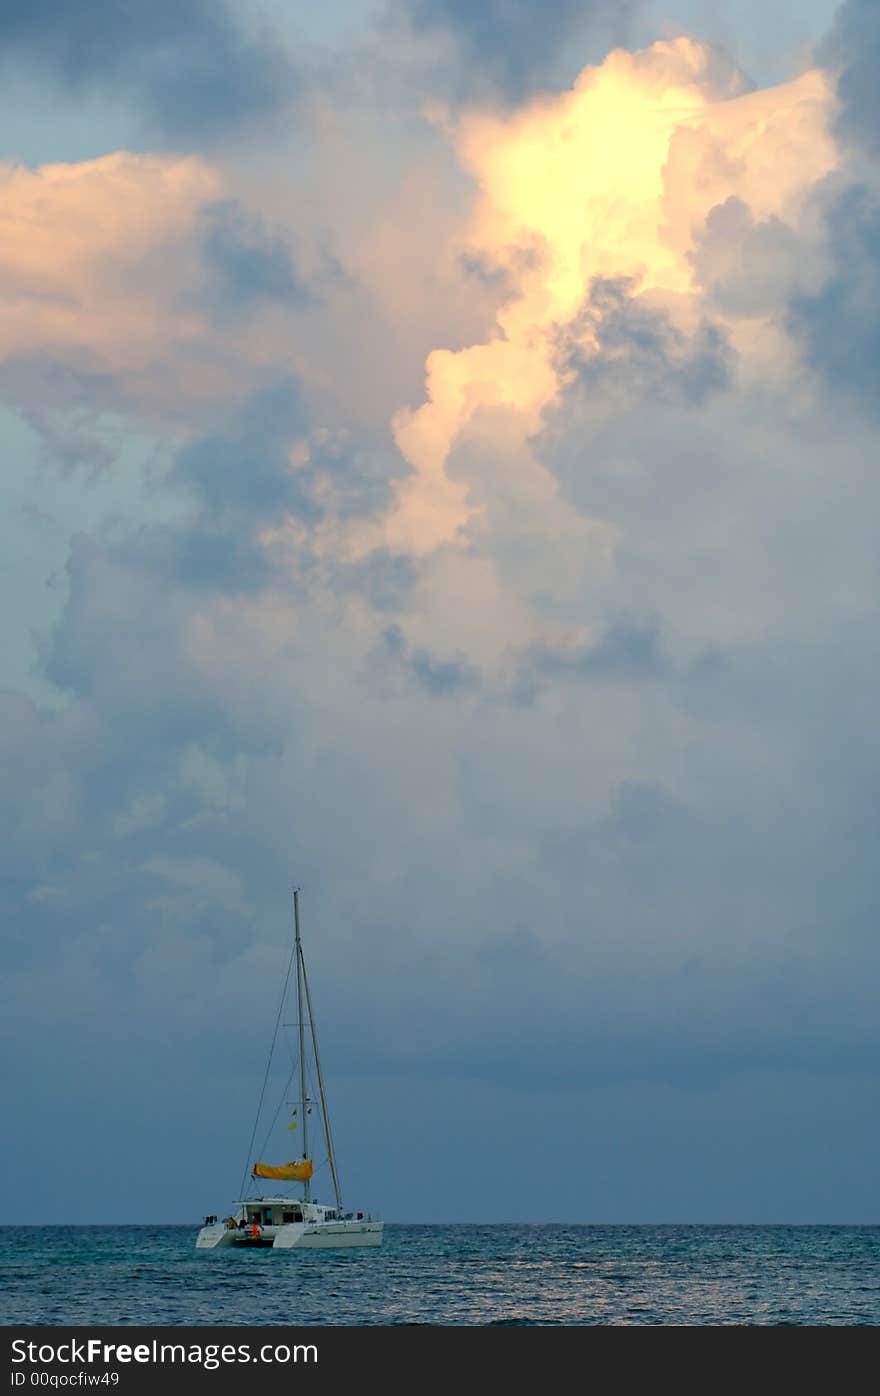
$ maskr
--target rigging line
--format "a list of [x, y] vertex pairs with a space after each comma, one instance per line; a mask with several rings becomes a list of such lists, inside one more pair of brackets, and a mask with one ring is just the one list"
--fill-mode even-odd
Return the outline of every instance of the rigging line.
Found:
[[[290, 1052], [291, 1060], [291, 1071], [283, 1086], [280, 1098], [273, 1117], [268, 1127], [260, 1152], [261, 1157], [265, 1153], [288, 1092], [294, 1088], [298, 1067], [298, 1055], [291, 1044]], [[311, 1072], [310, 1066], [307, 1061], [307, 1085], [308, 1089], [306, 1102], [300, 1103], [304, 1114], [310, 1107], [309, 1102], [312, 1098], [311, 1093], [312, 1089]], [[282, 1024], [282, 1026], [296, 1026], [296, 1024]]]
[[[294, 1087], [298, 1066], [298, 1056], [291, 1042], [290, 1048], [291, 1064], [291, 1071], [283, 1086], [274, 1115], [268, 1127], [260, 1152], [261, 1157], [265, 1154], [273, 1131], [276, 1125], [287, 1095]], [[312, 1098], [312, 1086], [311, 1065], [307, 1059], [306, 1068], [307, 1092], [306, 1101], [301, 1103], [301, 1107], [304, 1113], [311, 1109], [310, 1102]], [[281, 1027], [297, 1025], [281, 1023]]]
[[285, 1098], [294, 1078], [295, 1071], [292, 1071], [284, 1085], [282, 1091], [275, 1113], [269, 1126], [262, 1146], [260, 1152], [261, 1156], [265, 1154], [272, 1132], [276, 1124], [283, 1105], [285, 1104]]
[[286, 998], [286, 994], [294, 959], [295, 947], [291, 952], [284, 983], [281, 993], [274, 1029], [256, 1114], [248, 1148], [248, 1152], [244, 1169], [240, 1191], [242, 1198], [247, 1179], [248, 1169], [263, 1103], [281, 1018]]

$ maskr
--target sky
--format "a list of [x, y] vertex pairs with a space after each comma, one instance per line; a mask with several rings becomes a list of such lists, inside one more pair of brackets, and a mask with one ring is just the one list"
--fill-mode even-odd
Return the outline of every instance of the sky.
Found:
[[[255, 0], [0, 1], [0, 617], [3, 1119], [1, 1194], [7, 1223], [199, 1222], [237, 1197], [292, 936], [292, 886], [302, 887], [303, 932], [345, 1202], [396, 1222], [877, 1222], [880, 747], [876, 717], [880, 420], [880, 130], [875, 99], [880, 13], [870, 0], [486, 0], [332, 0], [318, 8]], [[314, 1192], [330, 1198], [328, 1167], [318, 1151]]]

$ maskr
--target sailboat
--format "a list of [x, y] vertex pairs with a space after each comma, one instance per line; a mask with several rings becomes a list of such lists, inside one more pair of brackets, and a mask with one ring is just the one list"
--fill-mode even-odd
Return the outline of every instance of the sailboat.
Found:
[[[298, 1091], [287, 1128], [300, 1132], [302, 1155], [278, 1165], [252, 1160], [252, 1152], [290, 977], [289, 967], [279, 1011], [242, 1182], [242, 1192], [251, 1163], [251, 1179], [301, 1185], [301, 1194], [244, 1195], [225, 1219], [209, 1213], [194, 1242], [198, 1250], [222, 1247], [271, 1247], [277, 1249], [318, 1249], [380, 1246], [383, 1238], [383, 1222], [364, 1212], [347, 1210], [343, 1205], [331, 1135], [328, 1110], [301, 938], [299, 888], [294, 890], [294, 940], [292, 959], [295, 963], [295, 1008], [299, 1052]], [[312, 1195], [313, 1159], [310, 1151], [309, 1126], [313, 1100], [310, 1094], [307, 1037], [310, 1045], [327, 1157], [335, 1197], [333, 1204], [321, 1204]], [[296, 1073], [294, 1069], [285, 1089], [294, 1088]]]

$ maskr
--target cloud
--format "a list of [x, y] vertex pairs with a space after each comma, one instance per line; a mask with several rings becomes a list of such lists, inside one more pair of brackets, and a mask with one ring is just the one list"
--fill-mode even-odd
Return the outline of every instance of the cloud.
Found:
[[[390, 488], [370, 454], [355, 447], [346, 432], [315, 428], [303, 384], [288, 375], [237, 405], [213, 435], [194, 438], [180, 445], [169, 464], [153, 477], [178, 504], [175, 521], [141, 526], [126, 539], [126, 558], [146, 576], [155, 576], [200, 596], [258, 593], [276, 585], [294, 585], [319, 561], [322, 547], [321, 528], [329, 521], [330, 533], [340, 519], [369, 515], [386, 507]], [[355, 589], [373, 597], [380, 610], [385, 596], [398, 598], [413, 580], [404, 560], [377, 555], [351, 570], [338, 558], [328, 582], [343, 591]]]
[[560, 362], [568, 369], [593, 381], [621, 371], [630, 386], [637, 378], [645, 394], [681, 396], [698, 402], [727, 385], [730, 369], [730, 350], [723, 328], [705, 318], [686, 330], [676, 325], [668, 312], [633, 294], [638, 288], [631, 280], [608, 281], [597, 278], [588, 289], [584, 308], [561, 338]]
[[[764, 1082], [769, 1114], [790, 1082], [820, 1068], [850, 1085], [877, 1053], [876, 978], [876, 414], [864, 408], [871, 381], [875, 205], [865, 158], [833, 139], [834, 92], [823, 72], [754, 92], [716, 50], [684, 38], [588, 67], [570, 90], [407, 129], [403, 155], [393, 140], [400, 112], [325, 113], [322, 158], [284, 183], [278, 151], [270, 172], [153, 156], [7, 173], [5, 392], [30, 412], [38, 393], [65, 406], [110, 402], [133, 433], [149, 414], [160, 445], [145, 480], [163, 515], [107, 491], [107, 518], [60, 519], [73, 541], [38, 660], [54, 709], [3, 693], [0, 727], [10, 939], [0, 1025], [29, 1063], [51, 1128], [58, 1077], [41, 1057], [59, 1024], [80, 1078], [104, 1084], [102, 1058], [162, 1080], [138, 1097], [138, 1111], [180, 1108], [175, 1155], [203, 1147], [194, 1093], [225, 1123], [263, 1065], [266, 998], [288, 945], [289, 882], [305, 884], [323, 1036], [354, 1101], [402, 1096], [414, 1072], [433, 1104], [465, 1081], [495, 1103], [551, 1080], [570, 1121], [586, 1097], [689, 1101], [696, 1135], [708, 1100], [734, 1099], [744, 1072]], [[316, 281], [322, 221], [347, 277]], [[70, 462], [87, 447], [52, 420]], [[577, 1169], [589, 1151], [572, 1123]], [[615, 153], [595, 133], [619, 132]]]
[[880, 16], [871, 0], [844, 0], [837, 12], [830, 32], [817, 48], [818, 60], [835, 73], [839, 110], [836, 119], [836, 130], [840, 137], [875, 158], [880, 154], [880, 133], [875, 96], [875, 78], [880, 52]]
[[[584, 69], [569, 92], [542, 98], [511, 114], [470, 112], [452, 130], [457, 150], [480, 190], [466, 241], [482, 266], [503, 270], [510, 292], [500, 309], [492, 338], [455, 351], [437, 347], [426, 360], [426, 403], [397, 414], [395, 440], [412, 470], [398, 485], [396, 508], [385, 525], [384, 542], [395, 549], [420, 553], [457, 538], [477, 517], [464, 482], [445, 469], [453, 448], [481, 412], [502, 411], [517, 418], [523, 438], [535, 432], [566, 383], [558, 342], [564, 333], [569, 363], [575, 351], [584, 363], [621, 325], [621, 297], [596, 298], [596, 282], [626, 284], [645, 306], [628, 312], [630, 345], [636, 345], [635, 316], [640, 316], [644, 359], [646, 318], [653, 315], [667, 337], [692, 335], [695, 304], [691, 254], [707, 218], [718, 203], [739, 196], [759, 219], [794, 217], [835, 160], [828, 131], [829, 97], [824, 76], [814, 71], [776, 89], [749, 93], [732, 65], [710, 47], [683, 37], [634, 54], [615, 50], [600, 66]], [[722, 332], [705, 324], [678, 381], [685, 391], [705, 392], [723, 376]], [[595, 137], [612, 122], [617, 135], [613, 149]]]
[[857, 184], [826, 195], [826, 225], [831, 261], [826, 275], [817, 286], [794, 289], [790, 301], [790, 320], [793, 332], [803, 340], [807, 358], [836, 393], [872, 413], [877, 411], [880, 377], [880, 202], [875, 191]]
[[689, 256], [697, 280], [712, 306], [730, 317], [766, 316], [771, 309], [779, 312], [797, 291], [822, 280], [825, 272], [824, 262], [814, 242], [775, 215], [759, 222], [743, 199], [731, 197], [711, 210], [702, 229], [697, 232], [693, 250]]
[[614, 45], [623, 44], [639, 0], [588, 0], [490, 0], [477, 6], [465, 0], [399, 0], [393, 11], [405, 17], [417, 34], [449, 36], [457, 58], [449, 79], [458, 95], [486, 95], [494, 90], [513, 102], [520, 101], [536, 88], [558, 82], [561, 67], [569, 67], [568, 53], [584, 54], [585, 46], [593, 42]]
[[294, 381], [282, 383], [261, 394], [243, 409], [237, 431], [196, 441], [184, 447], [173, 466], [172, 481], [194, 489], [209, 521], [226, 523], [271, 518], [303, 512], [314, 521], [318, 508], [309, 498], [304, 486], [307, 475], [294, 467], [288, 457], [294, 442], [305, 433], [307, 420], [298, 385]]
[[198, 330], [199, 314], [180, 292], [197, 271], [197, 262], [186, 246], [202, 205], [216, 197], [219, 183], [216, 173], [198, 159], [131, 155], [122, 152], [93, 161], [31, 170], [7, 165], [0, 173], [4, 202], [0, 249], [5, 285], [0, 347], [8, 368], [21, 373], [29, 360], [47, 364], [61, 384], [75, 376], [81, 389], [87, 376], [95, 387], [106, 385], [111, 406], [135, 395], [154, 402], [164, 394], [170, 347], [186, 345]]
[[[31, 168], [0, 166], [4, 211], [0, 233], [0, 266], [4, 275], [3, 312], [0, 322], [0, 385], [8, 383], [8, 395], [34, 412], [73, 406], [133, 412], [152, 425], [191, 427], [222, 402], [239, 401], [266, 376], [275, 377], [290, 333], [289, 320], [315, 301], [310, 279], [298, 271], [287, 239], [234, 198], [224, 197], [224, 177], [216, 167], [199, 158], [115, 153], [96, 160]], [[218, 321], [227, 329], [235, 322], [234, 339], [217, 333]]]
[[545, 674], [557, 675], [572, 674], [588, 678], [629, 681], [657, 678], [663, 676], [667, 669], [663, 655], [658, 626], [653, 622], [619, 620], [614, 622], [592, 643], [576, 647], [538, 650], [530, 658], [537, 668]]
[[428, 693], [437, 696], [451, 695], [479, 684], [479, 672], [461, 659], [441, 659], [422, 648], [410, 650], [398, 625], [391, 625], [382, 635], [383, 648], [389, 657], [398, 661]]
[[302, 307], [310, 301], [310, 291], [298, 277], [289, 247], [282, 237], [266, 232], [259, 220], [247, 214], [238, 201], [226, 200], [206, 206], [203, 210], [204, 230], [202, 248], [204, 259], [213, 276], [208, 299], [231, 313], [251, 311], [266, 302], [279, 301]]
[[155, 0], [147, 6], [121, 5], [115, 0], [94, 0], [85, 7], [72, 7], [61, 0], [2, 0], [0, 7], [0, 48], [5, 65], [25, 66], [52, 78], [73, 94], [86, 96], [96, 90], [139, 100], [150, 126], [168, 141], [213, 145], [245, 125], [289, 106], [297, 93], [298, 82], [294, 67], [276, 39], [267, 34], [251, 35], [241, 28], [225, 0]]

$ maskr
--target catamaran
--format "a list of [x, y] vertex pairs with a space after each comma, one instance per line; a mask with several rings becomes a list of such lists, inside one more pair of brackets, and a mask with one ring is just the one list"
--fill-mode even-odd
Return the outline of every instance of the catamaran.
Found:
[[[286, 1103], [293, 1106], [287, 1130], [301, 1130], [302, 1155], [280, 1165], [253, 1161], [250, 1178], [302, 1185], [301, 1197], [284, 1193], [242, 1196], [225, 1219], [209, 1213], [194, 1242], [198, 1249], [222, 1247], [271, 1247], [277, 1249], [301, 1249], [380, 1246], [383, 1238], [383, 1222], [362, 1211], [347, 1210], [343, 1205], [336, 1165], [308, 979], [303, 956], [300, 925], [299, 889], [294, 890], [294, 944], [291, 959], [295, 963], [296, 979], [295, 1009], [299, 1052], [298, 1095]], [[313, 1101], [310, 1093], [307, 1037], [309, 1041], [322, 1120], [326, 1156], [335, 1197], [334, 1204], [321, 1204], [311, 1194], [314, 1163], [309, 1150], [309, 1122]], [[278, 1033], [290, 978], [289, 964], [250, 1145], [241, 1187], [244, 1191]], [[285, 1094], [295, 1088], [296, 1067], [285, 1084]]]

